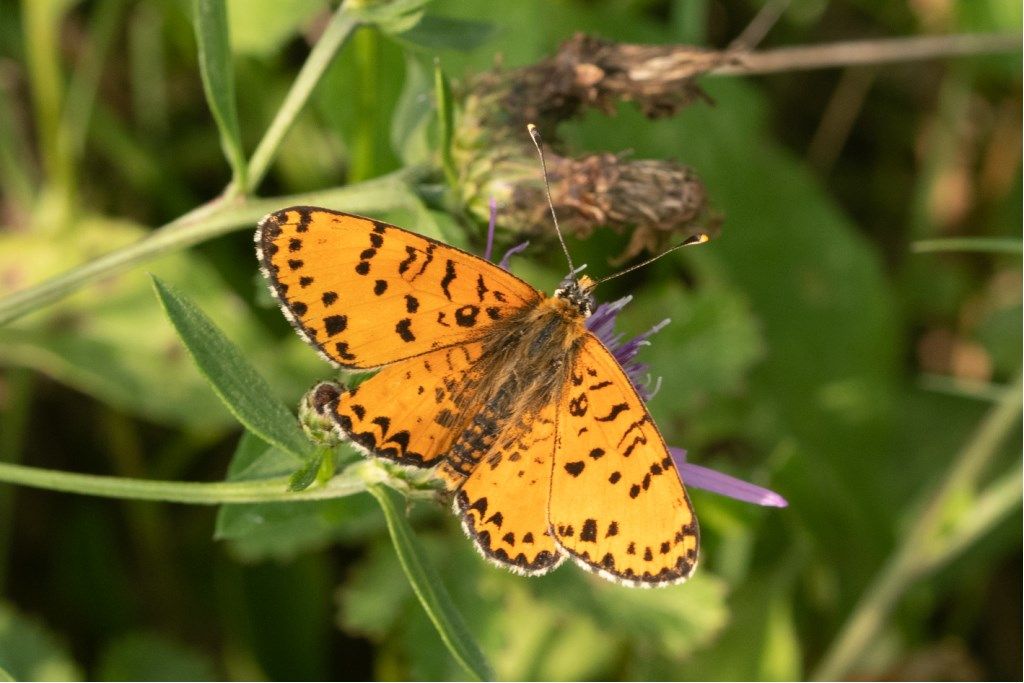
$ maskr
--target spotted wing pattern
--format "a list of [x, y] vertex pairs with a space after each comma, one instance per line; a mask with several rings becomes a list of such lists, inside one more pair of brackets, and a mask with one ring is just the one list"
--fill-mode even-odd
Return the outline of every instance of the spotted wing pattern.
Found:
[[548, 531], [547, 504], [555, 440], [554, 407], [550, 406], [527, 423], [507, 430], [498, 438], [489, 454], [481, 459], [457, 492], [454, 503], [456, 513], [462, 517], [464, 529], [485, 557], [518, 573], [532, 575], [544, 574], [557, 566], [565, 559]]
[[356, 215], [309, 207], [295, 207], [272, 213], [261, 220], [255, 236], [260, 263], [285, 314], [300, 334], [329, 360], [345, 368], [369, 369], [476, 338], [488, 325], [540, 299], [541, 294], [530, 285], [484, 259], [396, 227]]
[[650, 586], [677, 583], [687, 579], [696, 565], [699, 535], [696, 517], [663, 440], [645, 406], [614, 357], [595, 336], [587, 335], [578, 353], [558, 403], [557, 436], [548, 516], [556, 542], [582, 566], [605, 577], [632, 585]]
[[456, 437], [455, 430], [458, 414], [473, 409], [475, 375], [471, 367], [482, 352], [478, 343], [467, 343], [433, 351], [386, 367], [357, 387], [342, 394], [330, 412], [341, 432], [351, 441], [374, 455], [403, 464], [424, 467], [434, 466], [450, 448]]

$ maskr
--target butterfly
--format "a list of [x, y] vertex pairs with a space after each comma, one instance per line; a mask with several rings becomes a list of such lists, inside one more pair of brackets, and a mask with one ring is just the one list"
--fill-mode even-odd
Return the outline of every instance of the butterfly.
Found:
[[590, 278], [569, 276], [550, 297], [497, 265], [464, 251], [371, 218], [319, 208], [298, 206], [271, 213], [260, 221], [255, 237], [260, 266], [284, 313], [300, 335], [327, 360], [346, 371], [381, 370], [356, 387], [331, 394], [322, 407], [341, 436], [364, 453], [404, 465], [433, 469], [451, 493], [454, 511], [483, 557], [522, 575], [540, 575], [553, 570], [567, 558], [609, 580], [635, 586], [669, 585], [687, 580], [696, 566], [700, 532], [693, 509], [664, 441], [636, 389], [611, 352], [584, 326], [592, 307]]

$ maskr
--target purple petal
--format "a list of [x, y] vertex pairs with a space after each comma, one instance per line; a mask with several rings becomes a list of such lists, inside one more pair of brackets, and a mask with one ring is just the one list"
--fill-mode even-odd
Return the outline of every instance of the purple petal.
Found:
[[764, 506], [787, 507], [789, 502], [780, 495], [768, 489], [738, 479], [712, 469], [686, 462], [686, 450], [677, 448], [668, 448], [682, 480], [688, 486], [706, 490], [739, 500]]
[[485, 252], [483, 258], [490, 261], [492, 255], [495, 231], [496, 227], [497, 203], [493, 196], [489, 196], [489, 221], [487, 233]]
[[525, 250], [529, 245], [529, 241], [526, 241], [509, 249], [498, 264], [498, 266], [508, 271], [510, 263], [510, 258], [515, 255]]

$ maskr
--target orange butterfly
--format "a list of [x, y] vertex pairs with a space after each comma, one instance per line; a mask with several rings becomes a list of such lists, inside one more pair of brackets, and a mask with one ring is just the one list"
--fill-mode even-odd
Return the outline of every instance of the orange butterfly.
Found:
[[567, 557], [604, 578], [635, 586], [669, 585], [687, 580], [696, 565], [699, 540], [698, 523], [668, 449], [637, 391], [611, 352], [584, 325], [591, 312], [590, 279], [570, 277], [549, 297], [491, 262], [417, 234], [369, 218], [313, 207], [292, 207], [262, 218], [255, 236], [260, 266], [283, 310], [301, 336], [331, 362], [347, 370], [383, 369], [357, 387], [334, 395], [325, 407], [341, 435], [366, 453], [406, 465], [433, 468], [454, 495], [453, 506], [467, 533], [485, 557], [520, 574], [537, 575], [553, 570]]

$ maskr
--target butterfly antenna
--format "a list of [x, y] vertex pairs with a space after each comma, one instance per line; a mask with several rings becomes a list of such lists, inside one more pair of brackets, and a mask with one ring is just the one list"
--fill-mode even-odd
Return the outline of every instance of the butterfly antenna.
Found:
[[600, 284], [643, 267], [655, 261], [668, 254], [681, 248], [698, 244], [702, 244], [710, 240], [710, 236], [705, 233], [701, 233], [693, 236], [653, 257], [650, 258], [640, 263], [598, 280], [589, 285], [586, 289], [590, 290]]
[[548, 176], [545, 159], [541, 144], [540, 133], [534, 124], [530, 123], [526, 126], [538, 153], [542, 169], [545, 191], [551, 213], [558, 238], [568, 263], [571, 275], [578, 271], [573, 265], [573, 263], [559, 226], [556, 213], [551, 196]]

